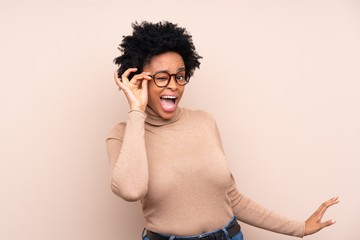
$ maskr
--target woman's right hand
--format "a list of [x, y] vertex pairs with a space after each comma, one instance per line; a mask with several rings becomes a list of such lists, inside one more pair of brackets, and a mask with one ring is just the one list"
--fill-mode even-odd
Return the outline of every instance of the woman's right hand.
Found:
[[128, 77], [131, 72], [136, 72], [138, 68], [128, 68], [121, 76], [121, 82], [118, 76], [117, 70], [114, 73], [114, 78], [116, 83], [124, 92], [126, 96], [130, 106], [130, 110], [139, 110], [144, 112], [147, 105], [148, 99], [148, 87], [147, 81], [152, 79], [149, 72], [143, 72], [139, 74], [134, 76], [130, 81]]

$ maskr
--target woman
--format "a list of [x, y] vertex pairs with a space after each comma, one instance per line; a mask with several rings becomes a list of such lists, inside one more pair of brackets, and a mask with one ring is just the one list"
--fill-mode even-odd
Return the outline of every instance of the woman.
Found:
[[235, 240], [244, 239], [237, 220], [275, 232], [301, 237], [314, 233], [326, 226], [333, 224], [333, 220], [321, 223], [321, 218], [328, 207], [339, 202], [337, 198], [329, 199], [305, 222], [295, 221], [268, 210], [239, 193], [225, 157], [219, 133], [214, 118], [204, 111], [194, 111], [178, 107], [185, 87], [194, 72], [195, 68], [199, 68], [201, 58], [196, 52], [191, 37], [185, 29], [168, 22], [162, 22], [155, 24], [145, 22], [133, 24], [133, 34], [124, 38], [120, 46], [122, 53], [114, 62], [121, 66], [114, 75], [116, 83], [125, 94], [130, 106], [127, 123], [121, 122], [115, 125], [110, 132], [106, 142], [111, 168], [111, 187], [113, 192], [127, 201], [141, 201], [146, 222], [146, 233], [142, 240], [183, 239], [228, 239]]

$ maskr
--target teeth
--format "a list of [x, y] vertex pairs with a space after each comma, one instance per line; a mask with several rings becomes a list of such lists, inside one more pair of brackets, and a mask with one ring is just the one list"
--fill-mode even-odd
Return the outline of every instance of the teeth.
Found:
[[161, 98], [174, 99], [176, 99], [176, 97], [172, 96], [161, 96]]

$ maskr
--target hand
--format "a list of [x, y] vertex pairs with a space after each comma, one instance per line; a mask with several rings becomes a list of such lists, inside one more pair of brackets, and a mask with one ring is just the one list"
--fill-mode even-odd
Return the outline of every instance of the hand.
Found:
[[114, 72], [114, 78], [116, 83], [124, 92], [126, 96], [130, 106], [130, 110], [139, 110], [144, 112], [148, 101], [148, 95], [147, 80], [151, 80], [150, 73], [144, 72], [134, 76], [129, 82], [128, 77], [131, 72], [136, 72], [138, 68], [129, 68], [123, 73], [121, 77], [122, 82], [118, 77], [117, 71]]
[[315, 233], [319, 231], [323, 228], [331, 225], [335, 223], [337, 221], [333, 220], [329, 220], [324, 222], [321, 222], [321, 220], [328, 207], [338, 203], [339, 202], [338, 197], [335, 197], [323, 203], [311, 216], [311, 217], [306, 220], [305, 225], [305, 235], [309, 235]]

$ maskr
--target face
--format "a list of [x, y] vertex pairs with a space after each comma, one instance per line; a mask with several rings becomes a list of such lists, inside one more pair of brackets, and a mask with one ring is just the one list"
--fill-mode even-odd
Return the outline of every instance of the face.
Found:
[[[174, 76], [172, 76], [169, 84], [165, 87], [160, 88], [155, 84], [153, 80], [148, 81], [148, 104], [151, 109], [161, 117], [164, 119], [170, 119], [175, 115], [175, 111], [182, 96], [184, 91], [184, 86], [180, 86], [176, 81]], [[149, 64], [145, 64], [142, 71], [149, 72], [153, 75], [159, 72], [167, 72], [170, 74], [175, 74], [180, 71], [185, 69], [185, 65], [182, 58], [178, 53], [172, 52], [167, 52], [160, 54], [153, 57]]]

